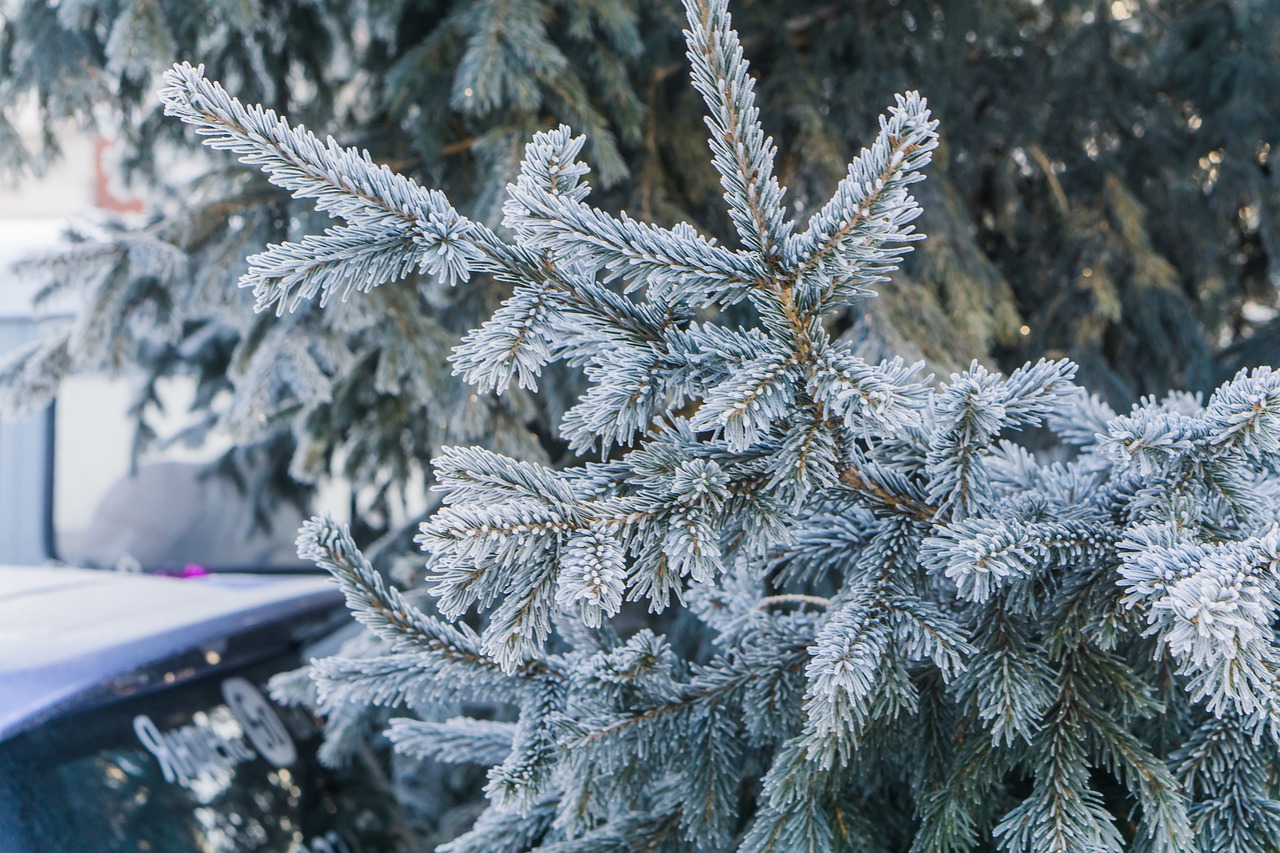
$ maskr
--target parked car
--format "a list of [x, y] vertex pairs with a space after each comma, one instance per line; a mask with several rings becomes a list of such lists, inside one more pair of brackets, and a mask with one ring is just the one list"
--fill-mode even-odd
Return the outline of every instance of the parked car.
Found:
[[[9, 410], [10, 400], [0, 392], [0, 564], [27, 565], [55, 562], [110, 568], [135, 564], [147, 569], [175, 568], [190, 562], [221, 568], [298, 567], [292, 541], [304, 517], [298, 508], [284, 502], [274, 508], [266, 525], [242, 484], [253, 482], [260, 466], [249, 456], [241, 455], [233, 462], [222, 457], [235, 444], [228, 432], [214, 428], [194, 447], [179, 439], [200, 418], [189, 411], [198, 389], [194, 377], [178, 375], [161, 378], [146, 388], [159, 402], [147, 410], [147, 428], [156, 439], [141, 456], [135, 456], [140, 374], [77, 373], [60, 381], [54, 402], [23, 415]], [[71, 287], [37, 306], [32, 303], [42, 281], [11, 266], [23, 258], [56, 252], [67, 245], [63, 234], [70, 222], [61, 218], [0, 221], [0, 362], [75, 321], [81, 296]], [[345, 482], [327, 482], [314, 507], [342, 516], [350, 502], [350, 488]]]
[[298, 667], [306, 646], [329, 635], [349, 617], [335, 586], [323, 577], [211, 574], [182, 578], [50, 567], [0, 567], [0, 852], [19, 853], [288, 851], [292, 853], [367, 853], [392, 849], [377, 781], [322, 767], [316, 760], [319, 722], [302, 709], [276, 705], [265, 686], [271, 675]]

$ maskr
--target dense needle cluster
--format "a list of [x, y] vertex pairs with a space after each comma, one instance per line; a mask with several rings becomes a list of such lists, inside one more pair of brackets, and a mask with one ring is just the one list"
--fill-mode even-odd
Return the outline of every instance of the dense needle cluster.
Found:
[[[376, 641], [312, 667], [320, 705], [336, 717], [370, 703], [413, 712], [392, 722], [390, 739], [409, 756], [488, 765], [487, 811], [445, 851], [796, 850], [1272, 850], [1280, 839], [1280, 802], [1272, 799], [1280, 724], [1280, 653], [1274, 634], [1280, 537], [1280, 373], [1242, 372], [1205, 402], [1179, 394], [1118, 415], [1075, 385], [1073, 363], [1041, 360], [1000, 376], [977, 364], [940, 382], [899, 361], [868, 362], [831, 324], [866, 299], [917, 237], [912, 193], [936, 144], [936, 124], [918, 94], [901, 95], [826, 204], [806, 222], [790, 222], [773, 168], [777, 153], [756, 119], [754, 86], [723, 0], [688, 0], [688, 58], [708, 111], [712, 155], [741, 247], [724, 247], [684, 224], [667, 229], [591, 207], [581, 140], [564, 126], [535, 135], [506, 198], [502, 233], [461, 215], [445, 198], [256, 107], [245, 107], [189, 64], [168, 72], [167, 110], [346, 224], [256, 254], [246, 277], [264, 310], [386, 286], [416, 269], [460, 286], [477, 273], [511, 283], [511, 297], [453, 351], [453, 369], [482, 390], [535, 389], [545, 367], [558, 360], [582, 369], [590, 385], [559, 425], [581, 462], [560, 470], [477, 448], [447, 448], [434, 462], [444, 505], [420, 529], [429, 572], [427, 592], [401, 593], [376, 573], [340, 524], [316, 518], [299, 535], [300, 553], [333, 572]], [[614, 630], [628, 600], [661, 615], [646, 629]], [[1038, 454], [1008, 440], [1029, 427], [1057, 436]], [[449, 715], [484, 702], [508, 711], [491, 720]]]

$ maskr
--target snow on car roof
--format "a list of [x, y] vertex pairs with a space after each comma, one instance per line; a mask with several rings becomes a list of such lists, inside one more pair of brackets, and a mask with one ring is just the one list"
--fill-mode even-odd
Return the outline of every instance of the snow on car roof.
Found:
[[190, 579], [44, 566], [0, 567], [0, 740], [21, 732], [99, 685], [187, 650], [270, 623], [338, 607], [342, 595], [327, 577], [210, 574]]

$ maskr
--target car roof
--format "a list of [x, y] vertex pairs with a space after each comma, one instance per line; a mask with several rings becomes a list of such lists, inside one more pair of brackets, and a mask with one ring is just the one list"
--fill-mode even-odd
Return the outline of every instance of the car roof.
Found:
[[225, 638], [338, 608], [342, 598], [329, 576], [284, 576], [213, 574], [184, 578], [43, 566], [0, 567], [0, 741], [25, 730], [50, 717], [83, 706], [83, 698], [105, 685], [186, 651], [207, 648]]

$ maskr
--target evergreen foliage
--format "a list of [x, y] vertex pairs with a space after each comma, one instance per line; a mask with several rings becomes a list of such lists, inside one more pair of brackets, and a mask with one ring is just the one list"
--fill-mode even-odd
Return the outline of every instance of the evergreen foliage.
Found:
[[[831, 196], [866, 128], [894, 91], [926, 90], [947, 131], [929, 182], [919, 187], [929, 235], [868, 310], [838, 317], [831, 332], [859, 340], [873, 362], [899, 355], [946, 375], [976, 359], [1008, 370], [1042, 355], [1073, 358], [1084, 381], [1115, 407], [1177, 387], [1206, 393], [1241, 367], [1274, 362], [1278, 325], [1272, 323], [1277, 235], [1270, 145], [1280, 133], [1277, 19], [1266, 0], [1044, 0], [906, 0], [859, 2], [752, 0], [736, 12], [779, 151], [761, 140], [756, 163], [792, 188], [784, 211], [771, 184], [726, 207], [702, 155], [698, 93], [683, 83], [677, 3], [606, 0], [11, 0], [0, 19], [0, 160], [13, 169], [37, 169], [58, 151], [61, 120], [95, 121], [120, 142], [125, 168], [139, 183], [170, 195], [149, 220], [86, 231], [78, 250], [27, 264], [22, 274], [86, 294], [80, 323], [0, 369], [7, 399], [39, 404], [75, 370], [141, 370], [138, 448], [146, 449], [158, 381], [172, 374], [195, 375], [200, 427], [228, 427], [241, 447], [278, 462], [263, 508], [336, 472], [362, 485], [358, 539], [387, 531], [397, 491], [423, 487], [427, 462], [441, 446], [479, 444], [511, 456], [557, 463], [566, 454], [559, 421], [583, 387], [577, 372], [549, 364], [555, 379], [530, 396], [528, 363], [515, 362], [509, 394], [482, 395], [441, 368], [457, 339], [486, 320], [514, 286], [501, 275], [479, 274], [468, 288], [447, 289], [407, 265], [409, 283], [321, 312], [306, 304], [279, 320], [249, 315], [228, 283], [247, 271], [245, 258], [312, 234], [308, 250], [339, 252], [353, 274], [364, 269], [348, 249], [367, 235], [343, 230], [325, 236], [329, 216], [225, 158], [207, 162], [193, 187], [171, 176], [172, 151], [189, 149], [178, 125], [163, 120], [152, 93], [156, 75], [176, 61], [196, 56], [245, 101], [263, 103], [446, 194], [457, 211], [500, 232], [503, 203], [530, 135], [562, 121], [584, 132], [599, 184], [592, 197], [602, 211], [632, 210], [643, 222], [692, 222], [730, 248], [781, 231], [791, 214], [803, 222]], [[25, 150], [11, 127], [14, 111], [31, 99], [45, 122], [40, 146]], [[303, 254], [289, 286], [352, 287]], [[711, 116], [713, 131], [749, 132], [754, 113]], [[743, 216], [766, 216], [743, 233]], [[736, 153], [717, 150], [726, 169]]]
[[[1280, 735], [1280, 655], [1274, 633], [1280, 539], [1280, 374], [1267, 367], [1241, 371], [1207, 397], [1144, 398], [1121, 416], [1077, 386], [1073, 361], [1040, 359], [1001, 375], [976, 362], [936, 383], [917, 365], [868, 359], [856, 335], [835, 335], [917, 239], [914, 187], [937, 149], [937, 123], [918, 94], [899, 96], [830, 199], [806, 221], [788, 218], [773, 143], [763, 135], [741, 45], [723, 0], [686, 0], [688, 60], [708, 111], [712, 156], [740, 249], [723, 246], [685, 223], [668, 229], [591, 206], [581, 139], [564, 126], [534, 135], [508, 192], [501, 232], [459, 212], [444, 196], [233, 97], [189, 64], [166, 73], [165, 110], [262, 169], [272, 182], [346, 222], [257, 254], [245, 278], [268, 309], [355, 289], [386, 293], [410, 270], [459, 287], [475, 274], [511, 283], [511, 296], [454, 350], [453, 369], [482, 390], [532, 391], [557, 362], [583, 368], [588, 385], [561, 425], [579, 460], [563, 469], [477, 447], [447, 447], [434, 463], [442, 504], [417, 537], [427, 557], [427, 589], [404, 594], [384, 581], [342, 525], [317, 517], [299, 535], [299, 553], [334, 573], [372, 639], [312, 667], [318, 704], [336, 718], [369, 704], [414, 714], [391, 722], [389, 737], [407, 756], [488, 765], [487, 811], [445, 850], [897, 850], [934, 851], [1273, 850], [1280, 843], [1275, 768]], [[1034, 427], [1058, 438], [1037, 455], [1008, 437]], [[663, 616], [644, 628], [627, 628], [628, 602]], [[487, 703], [499, 719], [457, 713]]]

